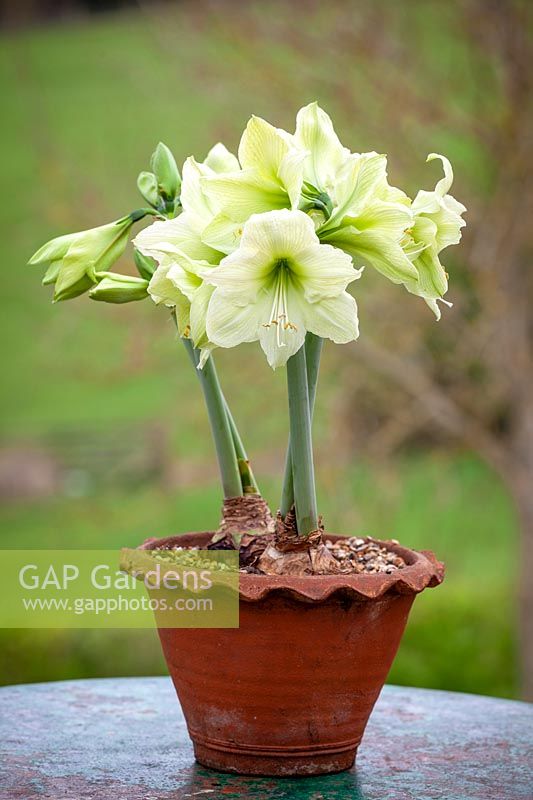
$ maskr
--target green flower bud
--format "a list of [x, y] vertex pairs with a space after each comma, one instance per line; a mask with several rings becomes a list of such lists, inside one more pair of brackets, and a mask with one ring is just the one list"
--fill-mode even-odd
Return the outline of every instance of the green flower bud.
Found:
[[134, 262], [141, 277], [150, 280], [154, 273], [157, 267], [157, 263], [154, 259], [144, 255], [138, 250], [134, 248]]
[[83, 276], [73, 283], [65, 284], [64, 286], [56, 284], [53, 301], [56, 302], [73, 299], [87, 292], [94, 285], [94, 281], [87, 275], [81, 275]]
[[59, 301], [76, 297], [91, 288], [97, 281], [96, 274], [106, 271], [117, 261], [124, 251], [128, 242], [130, 229], [133, 223], [147, 214], [147, 209], [140, 209], [114, 222], [88, 230], [58, 237], [45, 244], [30, 259], [29, 264], [48, 266], [42, 284], [55, 286], [54, 301]]
[[98, 275], [101, 279], [89, 292], [89, 297], [94, 300], [117, 304], [119, 304], [141, 300], [147, 297], [148, 280], [141, 278], [109, 272], [105, 272]]
[[158, 182], [156, 177], [152, 172], [142, 171], [137, 178], [137, 187], [142, 196], [149, 204], [155, 208], [157, 208], [160, 202], [159, 197]]
[[181, 184], [181, 178], [173, 155], [167, 146], [160, 142], [157, 146], [151, 158], [151, 167], [157, 181], [159, 192], [165, 199], [172, 200], [178, 195]]
[[55, 284], [58, 277], [61, 265], [61, 260], [55, 260], [50, 263], [48, 268], [42, 280], [43, 285]]
[[50, 269], [46, 273], [45, 277], [50, 283], [54, 283], [55, 287], [53, 301], [57, 302], [69, 299], [73, 299], [88, 290], [96, 282], [94, 276], [86, 268], [84, 263], [74, 258], [69, 259], [68, 254], [60, 264], [55, 280], [53, 282], [53, 273], [49, 275]]
[[48, 264], [54, 261], [60, 261], [67, 253], [70, 247], [83, 233], [74, 233], [56, 237], [45, 244], [32, 256], [28, 262], [29, 265], [43, 265]]

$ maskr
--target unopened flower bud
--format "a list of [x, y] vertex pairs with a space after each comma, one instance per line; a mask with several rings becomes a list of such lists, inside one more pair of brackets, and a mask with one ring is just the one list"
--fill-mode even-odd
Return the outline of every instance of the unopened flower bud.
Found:
[[178, 195], [181, 184], [181, 178], [173, 155], [167, 146], [160, 142], [157, 146], [151, 158], [151, 168], [157, 180], [159, 192], [165, 199], [172, 200]]
[[157, 262], [152, 258], [143, 254], [138, 250], [134, 248], [134, 262], [141, 277], [150, 280], [154, 273], [157, 267]]
[[56, 284], [53, 301], [56, 302], [73, 299], [87, 292], [94, 285], [94, 281], [86, 274], [83, 274], [77, 281], [67, 283], [63, 281], [63, 285], [59, 285], [59, 281]]
[[89, 297], [94, 300], [117, 304], [119, 304], [141, 300], [147, 297], [147, 291], [148, 281], [139, 277], [108, 272], [104, 272], [102, 278], [89, 292]]
[[155, 175], [151, 172], [144, 171], [139, 174], [137, 181], [137, 187], [142, 196], [149, 204], [155, 208], [157, 208], [159, 201], [158, 181]]
[[43, 265], [48, 264], [54, 261], [60, 261], [67, 253], [70, 247], [84, 232], [59, 236], [49, 241], [36, 251], [27, 263], [30, 265]]
[[147, 209], [140, 209], [114, 222], [88, 230], [58, 237], [47, 243], [36, 252], [28, 263], [32, 265], [46, 265], [47, 269], [43, 281], [44, 285], [55, 284], [54, 301], [59, 301], [76, 297], [91, 288], [97, 281], [97, 273], [105, 272], [117, 261], [124, 251], [128, 242], [130, 228], [134, 222], [148, 214]]

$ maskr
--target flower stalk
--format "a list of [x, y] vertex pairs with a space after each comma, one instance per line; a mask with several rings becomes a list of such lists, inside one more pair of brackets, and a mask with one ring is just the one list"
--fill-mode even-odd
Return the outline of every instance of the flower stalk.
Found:
[[289, 409], [291, 461], [298, 535], [306, 537], [318, 529], [318, 519], [315, 484], [312, 442], [310, 404], [306, 360], [306, 350], [303, 345], [287, 362], [287, 378]]
[[225, 498], [241, 496], [243, 492], [240, 470], [231, 427], [228, 416], [226, 402], [222, 393], [212, 357], [208, 360], [202, 369], [198, 369], [199, 356], [189, 338], [182, 338], [183, 342], [199, 378], [207, 409], [218, 460], [223, 490]]
[[[234, 446], [241, 478], [242, 488], [244, 494], [260, 494], [243, 442], [228, 404], [224, 397], [225, 406]], [[211, 356], [209, 360], [211, 361], [213, 357]]]
[[[316, 394], [320, 361], [324, 340], [314, 334], [308, 333], [305, 342], [305, 350], [310, 416], [312, 424]], [[286, 456], [284, 477], [283, 481], [280, 508], [280, 513], [283, 520], [294, 505], [294, 489], [292, 465], [291, 450], [291, 440], [289, 434], [289, 439]]]

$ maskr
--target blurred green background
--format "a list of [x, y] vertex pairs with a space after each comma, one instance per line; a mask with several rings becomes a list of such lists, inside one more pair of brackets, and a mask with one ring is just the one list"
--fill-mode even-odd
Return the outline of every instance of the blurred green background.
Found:
[[[316, 98], [334, 119], [341, 141], [354, 151], [388, 152], [390, 181], [410, 192], [435, 186], [437, 166], [424, 164], [428, 152], [443, 152], [453, 161], [456, 178], [452, 193], [470, 209], [464, 243], [442, 258], [450, 271], [453, 306], [438, 327], [423, 302], [367, 272], [356, 288], [362, 331], [360, 343], [325, 350], [315, 425], [319, 504], [329, 531], [397, 538], [405, 545], [434, 550], [447, 564], [446, 584], [419, 597], [389, 680], [397, 683], [515, 697], [526, 691], [523, 667], [530, 646], [529, 619], [521, 627], [519, 570], [524, 539], [532, 534], [523, 484], [533, 473], [519, 463], [516, 429], [524, 406], [516, 405], [530, 364], [515, 366], [523, 333], [506, 315], [511, 291], [527, 297], [526, 238], [513, 224], [519, 209], [524, 215], [525, 191], [514, 195], [510, 176], [519, 180], [524, 108], [531, 95], [523, 64], [530, 50], [530, 16], [527, 3], [429, 2], [209, 2], [145, 3], [111, 14], [91, 15], [4, 31], [0, 58], [4, 119], [0, 157], [5, 186], [1, 211], [3, 384], [0, 441], [1, 544], [3, 548], [108, 547], [135, 545], [147, 537], [216, 527], [221, 503], [210, 436], [196, 380], [164, 310], [145, 302], [115, 308], [83, 298], [53, 306], [38, 269], [24, 266], [31, 253], [52, 236], [113, 220], [139, 206], [134, 181], [160, 139], [170, 146], [179, 161], [191, 153], [201, 159], [218, 139], [235, 151], [241, 131], [252, 112], [291, 131], [297, 109]], [[156, 635], [145, 631], [43, 631], [0, 631], [0, 679], [3, 683], [164, 672]], [[218, 368], [268, 500], [277, 507], [287, 429], [284, 374], [270, 371], [257, 346], [217, 354]], [[505, 268], [517, 280], [501, 286], [501, 241], [507, 242]], [[131, 272], [130, 251], [120, 266]]]

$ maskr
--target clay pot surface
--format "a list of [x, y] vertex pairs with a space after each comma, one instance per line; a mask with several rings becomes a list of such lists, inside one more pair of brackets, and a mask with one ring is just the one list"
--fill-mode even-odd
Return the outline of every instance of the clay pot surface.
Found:
[[[168, 667], [184, 712], [198, 762], [208, 767], [241, 774], [282, 776], [313, 775], [337, 772], [351, 767], [370, 715], [394, 659], [416, 593], [442, 582], [444, 569], [431, 553], [410, 550], [390, 542], [381, 542], [404, 558], [407, 566], [390, 574], [371, 574], [295, 577], [240, 574], [240, 623], [237, 629], [159, 629], [159, 634]], [[208, 544], [211, 532], [189, 534], [144, 542], [143, 548], [201, 545]], [[328, 534], [327, 539], [343, 538]]]

